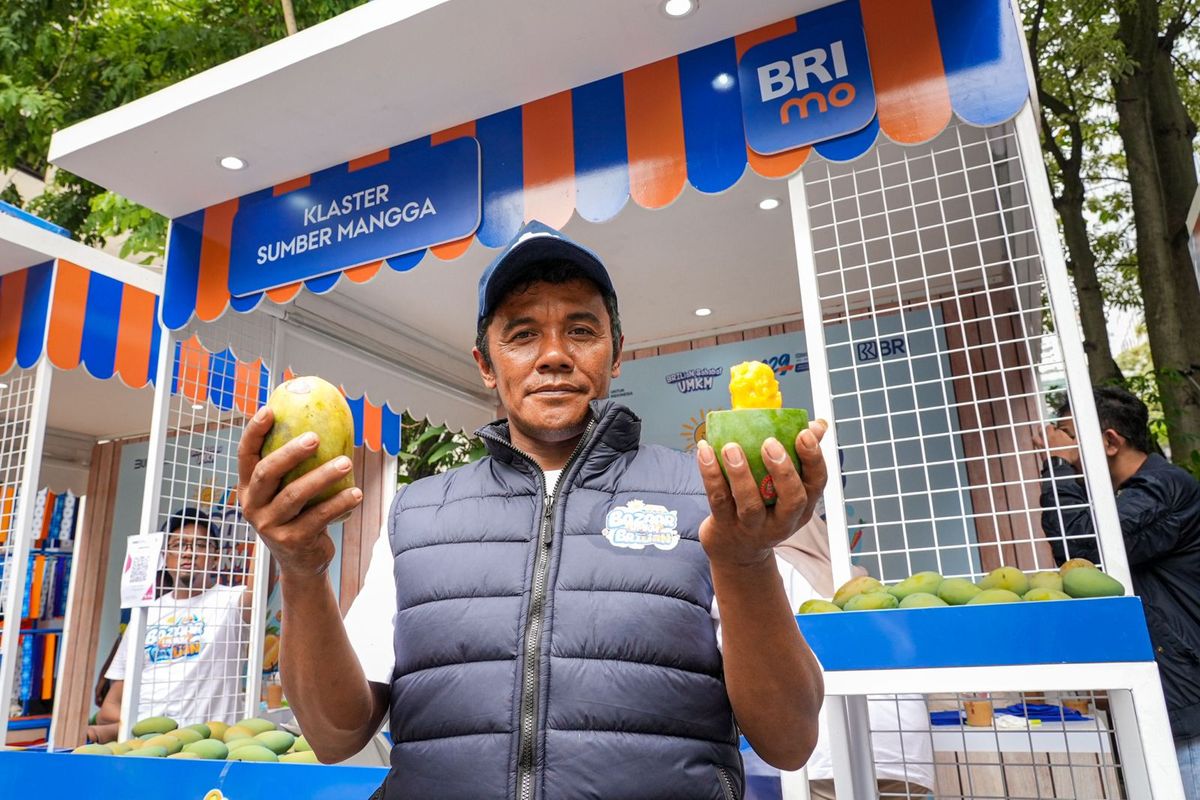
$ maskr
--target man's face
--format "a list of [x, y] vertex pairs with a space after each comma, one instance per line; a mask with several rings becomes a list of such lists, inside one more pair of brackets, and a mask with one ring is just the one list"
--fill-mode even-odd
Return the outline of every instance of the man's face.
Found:
[[166, 549], [166, 568], [178, 587], [206, 584], [211, 572], [215, 570], [219, 559], [219, 546], [217, 541], [210, 536], [206, 528], [196, 524], [185, 524], [178, 530], [167, 534]]
[[588, 280], [578, 279], [559, 284], [536, 282], [524, 291], [510, 293], [497, 307], [486, 333], [491, 361], [490, 367], [477, 349], [474, 354], [484, 382], [489, 389], [496, 389], [513, 428], [533, 440], [558, 443], [580, 435], [587, 424], [589, 401], [607, 395], [611, 379], [619, 375], [619, 358], [615, 360], [610, 318], [598, 288]]

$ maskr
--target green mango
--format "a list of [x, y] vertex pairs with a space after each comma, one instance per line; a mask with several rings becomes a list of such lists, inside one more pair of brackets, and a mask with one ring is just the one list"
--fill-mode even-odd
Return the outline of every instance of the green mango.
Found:
[[875, 578], [868, 576], [860, 576], [850, 580], [837, 590], [833, 599], [833, 604], [843, 608], [852, 597], [865, 592], [882, 592], [886, 591], [885, 587]]
[[842, 608], [831, 602], [821, 599], [810, 599], [801, 604], [798, 610], [798, 614], [810, 614], [836, 612], [842, 611]]
[[1044, 587], [1036, 587], [1031, 589], [1021, 598], [1026, 601], [1039, 601], [1068, 600], [1073, 598], [1063, 592], [1052, 588]]
[[244, 728], [250, 731], [255, 735], [265, 732], [276, 730], [276, 725], [268, 720], [257, 718], [247, 718], [237, 723], [238, 727]]
[[1120, 582], [1094, 568], [1083, 567], [1070, 570], [1063, 577], [1063, 591], [1073, 598], [1090, 598], [1124, 596], [1126, 590]]
[[173, 754], [181, 751], [185, 743], [173, 735], [163, 734], [146, 740], [146, 747], [156, 746], [160, 746], [166, 749], [169, 754]]
[[142, 757], [151, 758], [164, 758], [169, 755], [168, 751], [165, 747], [157, 745], [147, 745], [135, 750], [132, 750], [123, 757], [128, 758]]
[[199, 723], [191, 725], [185, 727], [185, 729], [195, 731], [200, 734], [201, 739], [213, 738], [213, 733], [210, 727], [205, 724]]
[[1055, 571], [1045, 571], [1036, 573], [1029, 578], [1030, 590], [1039, 588], [1050, 589], [1061, 592], [1062, 590], [1062, 578], [1059, 572]]
[[286, 754], [279, 757], [279, 761], [283, 763], [317, 764], [321, 763], [315, 754], [310, 750], [305, 750]]
[[227, 730], [231, 726], [224, 722], [212, 720], [204, 724], [209, 730], [208, 738], [212, 738], [224, 741], [224, 737]]
[[168, 755], [167, 758], [174, 759], [201, 760], [201, 756], [195, 753], [184, 751]]
[[177, 722], [169, 717], [161, 716], [142, 719], [136, 722], [132, 729], [133, 735], [140, 737], [149, 734], [153, 735], [164, 734], [178, 728]]
[[129, 752], [133, 748], [128, 744], [124, 742], [111, 742], [105, 746], [109, 747], [114, 755], [123, 755]]
[[278, 755], [267, 748], [259, 745], [241, 747], [229, 753], [226, 760], [230, 761], [278, 762]]
[[995, 589], [1007, 590], [1019, 596], [1027, 592], [1030, 587], [1029, 578], [1021, 571], [1014, 567], [1001, 567], [993, 570], [978, 583], [979, 587], [984, 590]]
[[910, 595], [916, 593], [922, 593], [936, 595], [938, 589], [944, 578], [937, 571], [927, 571], [915, 574], [907, 578], [896, 585], [888, 588], [888, 591], [902, 601]]
[[954, 606], [965, 605], [983, 590], [967, 579], [961, 578], [946, 578], [940, 585], [937, 592], [938, 597], [950, 605]]
[[104, 755], [114, 755], [114, 750], [107, 746], [102, 744], [91, 743], [79, 746], [72, 751], [73, 754]]
[[304, 752], [311, 751], [311, 747], [304, 736], [300, 735], [295, 741], [293, 749], [297, 752]]
[[226, 743], [228, 753], [231, 753], [242, 747], [249, 746], [264, 746], [253, 737], [244, 737], [232, 740]]
[[994, 588], [983, 590], [970, 600], [966, 604], [992, 604], [1016, 602], [1021, 602], [1021, 596], [1009, 590], [1005, 589]]
[[[213, 738], [209, 738], [187, 745], [183, 748], [183, 752], [194, 753], [201, 758], [213, 760], [222, 760], [228, 755], [229, 749], [222, 741]], [[239, 741], [252, 741], [250, 740], [236, 740]]]
[[898, 607], [899, 602], [895, 596], [885, 591], [871, 592], [858, 594], [848, 600], [843, 611], [860, 611], [893, 609]]
[[705, 439], [713, 447], [723, 471], [725, 470], [723, 449], [726, 444], [733, 443], [740, 445], [765, 505], [774, 505], [777, 495], [774, 484], [763, 462], [761, 448], [767, 438], [774, 437], [783, 445], [796, 469], [801, 470], [795, 447], [795, 441], [800, 432], [808, 427], [808, 415], [804, 409], [734, 409], [707, 412], [705, 426]]
[[227, 728], [222, 737], [225, 743], [229, 743], [236, 739], [247, 738], [252, 738], [258, 731], [251, 730], [239, 724]]
[[293, 745], [295, 741], [295, 737], [286, 731], [274, 730], [264, 732], [256, 735], [252, 741], [256, 741], [263, 746], [277, 754], [282, 754], [287, 752]]
[[1059, 574], [1065, 578], [1066, 574], [1072, 570], [1078, 568], [1095, 568], [1095, 564], [1088, 559], [1080, 558], [1074, 558], [1065, 562], [1059, 569]]
[[[351, 411], [341, 391], [327, 381], [315, 376], [295, 377], [278, 386], [271, 394], [267, 405], [274, 413], [274, 422], [264, 441], [261, 454], [264, 458], [303, 433], [315, 432], [319, 439], [316, 451], [310, 456], [285, 474], [278, 485], [280, 489], [313, 470], [340, 456], [354, 457], [354, 422]], [[306, 507], [314, 506], [355, 485], [352, 470], [341, 479], [308, 501]]]
[[945, 607], [949, 604], [934, 594], [919, 592], [915, 592], [906, 596], [899, 604], [899, 608], [905, 609], [910, 608]]
[[172, 731], [166, 735], [179, 739], [185, 745], [199, 741], [207, 737], [201, 735], [198, 731], [188, 728], [183, 728]]

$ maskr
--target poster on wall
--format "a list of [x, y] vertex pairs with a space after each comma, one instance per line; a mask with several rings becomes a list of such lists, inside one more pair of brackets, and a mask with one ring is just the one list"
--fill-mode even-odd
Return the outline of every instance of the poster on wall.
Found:
[[[887, 576], [900, 569], [907, 576], [910, 564], [890, 564], [888, 550], [945, 548], [947, 541], [930, 526], [905, 523], [910, 518], [900, 502], [900, 493], [928, 498], [930, 519], [952, 519], [962, 526], [954, 535], [962, 547], [940, 552], [943, 569], [969, 572], [975, 533], [970, 517], [972, 507], [965, 467], [953, 457], [962, 450], [955, 416], [944, 411], [955, 403], [952, 385], [944, 378], [952, 374], [938, 314], [924, 310], [880, 315], [826, 328], [827, 348], [834, 398], [834, 417], [839, 423], [839, 456], [852, 551], [871, 574]], [[729, 407], [729, 367], [746, 360], [764, 361], [775, 370], [785, 407], [812, 409], [812, 394], [805, 334], [791, 333], [626, 362], [609, 395], [633, 410], [642, 420], [642, 440], [689, 452], [703, 436], [706, 412]], [[917, 446], [892, 444], [910, 424]], [[949, 465], [932, 472], [925, 464], [934, 453]], [[898, 528], [907, 541], [903, 549], [886, 540]]]

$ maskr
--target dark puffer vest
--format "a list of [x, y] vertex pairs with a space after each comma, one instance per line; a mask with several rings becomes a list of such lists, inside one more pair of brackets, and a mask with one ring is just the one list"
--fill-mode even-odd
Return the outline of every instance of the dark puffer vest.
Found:
[[639, 446], [640, 422], [630, 410], [610, 401], [594, 401], [591, 425], [561, 476], [553, 501], [546, 503], [541, 469], [509, 443], [507, 423], [495, 423], [480, 430], [492, 457], [410, 485], [396, 500], [389, 523], [398, 606], [395, 627], [396, 664], [391, 685], [392, 768], [386, 784], [387, 800], [509, 798], [551, 800], [731, 800], [742, 795], [742, 766], [711, 615], [713, 590], [708, 562], [697, 531], [709, 508], [692, 458], [660, 446]]

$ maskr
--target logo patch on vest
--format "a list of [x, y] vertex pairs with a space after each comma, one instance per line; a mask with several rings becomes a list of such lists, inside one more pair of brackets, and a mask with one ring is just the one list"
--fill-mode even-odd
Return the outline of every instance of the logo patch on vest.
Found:
[[675, 548], [681, 538], [677, 530], [677, 510], [668, 510], [665, 506], [650, 504], [636, 499], [612, 509], [607, 513], [602, 534], [613, 546], [638, 550], [651, 546], [663, 551]]

